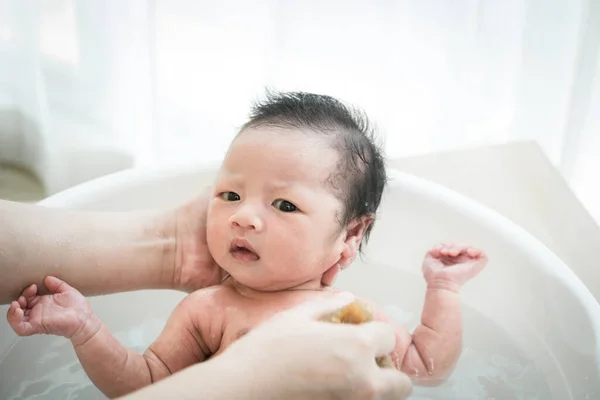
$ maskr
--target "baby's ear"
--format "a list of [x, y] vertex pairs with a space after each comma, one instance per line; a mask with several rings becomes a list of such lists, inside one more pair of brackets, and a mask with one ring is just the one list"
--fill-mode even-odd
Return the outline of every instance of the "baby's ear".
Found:
[[363, 216], [351, 221], [346, 228], [346, 237], [344, 241], [344, 246], [339, 263], [342, 268], [349, 266], [354, 259], [355, 259], [360, 247], [362, 240], [367, 229], [374, 219], [369, 216]]

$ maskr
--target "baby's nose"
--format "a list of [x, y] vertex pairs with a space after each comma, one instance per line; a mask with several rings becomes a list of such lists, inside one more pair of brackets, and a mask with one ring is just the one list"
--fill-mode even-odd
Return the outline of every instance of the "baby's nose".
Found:
[[244, 205], [239, 208], [231, 217], [229, 221], [232, 227], [240, 227], [246, 229], [250, 229], [258, 231], [262, 230], [263, 224], [258, 212], [251, 206]]

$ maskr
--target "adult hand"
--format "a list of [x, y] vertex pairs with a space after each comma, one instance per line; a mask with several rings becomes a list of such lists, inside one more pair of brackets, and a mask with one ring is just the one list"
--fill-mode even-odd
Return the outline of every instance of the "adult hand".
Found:
[[395, 335], [391, 326], [382, 322], [371, 322], [359, 325], [343, 325], [320, 322], [320, 318], [346, 305], [354, 299], [350, 294], [344, 293], [329, 301], [310, 302], [280, 314], [259, 326], [228, 348], [221, 356], [214, 360], [229, 370], [226, 376], [234, 376], [238, 382], [249, 381], [252, 386], [244, 388], [252, 396], [238, 398], [284, 399], [404, 399], [412, 392], [412, 382], [406, 375], [394, 369], [380, 368], [375, 361], [376, 357], [389, 354], [395, 346]]
[[218, 284], [222, 281], [226, 273], [216, 264], [209, 251], [206, 238], [207, 230], [207, 216], [208, 206], [212, 193], [212, 188], [205, 188], [202, 194], [178, 207], [176, 213], [175, 235], [176, 244], [174, 262], [174, 288], [190, 292], [202, 288]]

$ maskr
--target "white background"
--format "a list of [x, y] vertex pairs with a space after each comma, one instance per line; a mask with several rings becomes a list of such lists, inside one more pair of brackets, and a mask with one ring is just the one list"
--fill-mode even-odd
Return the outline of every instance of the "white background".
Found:
[[0, 0], [0, 161], [19, 163], [37, 172], [50, 194], [84, 180], [131, 166], [194, 163], [221, 159], [238, 126], [244, 123], [251, 101], [264, 94], [264, 88], [311, 91], [335, 96], [365, 109], [382, 131], [389, 158], [524, 139], [536, 140], [590, 211], [600, 218], [600, 192], [597, 185], [600, 165], [600, 3], [592, 0], [350, 0], [308, 1], [274, 0], [238, 1], [146, 0]]

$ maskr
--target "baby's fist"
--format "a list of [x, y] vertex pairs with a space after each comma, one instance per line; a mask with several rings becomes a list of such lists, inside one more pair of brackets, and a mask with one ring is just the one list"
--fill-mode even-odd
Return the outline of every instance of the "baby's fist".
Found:
[[85, 298], [81, 293], [58, 278], [48, 276], [44, 281], [45, 285], [52, 294], [48, 295], [38, 295], [37, 286], [34, 284], [25, 289], [17, 301], [13, 301], [7, 313], [7, 319], [10, 325], [19, 336], [28, 336], [36, 334], [50, 334], [62, 336], [71, 339], [76, 339], [81, 336], [90, 334], [90, 330], [94, 330], [91, 323], [94, 317]]
[[488, 260], [486, 254], [482, 251], [468, 246], [452, 244], [441, 244], [429, 251], [426, 255], [422, 267], [424, 276], [428, 286], [438, 286], [458, 290], [465, 283], [477, 275], [486, 265]]

